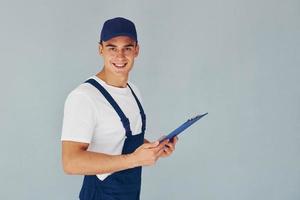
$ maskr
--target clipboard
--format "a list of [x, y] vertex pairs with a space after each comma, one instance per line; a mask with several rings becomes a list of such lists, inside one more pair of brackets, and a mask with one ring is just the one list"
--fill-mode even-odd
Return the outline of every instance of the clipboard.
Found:
[[194, 117], [189, 119], [184, 123], [174, 130], [167, 135], [162, 137], [162, 138], [159, 139], [160, 144], [163, 140], [168, 139], [170, 140], [181, 133], [186, 129], [203, 117], [209, 113], [203, 113], [205, 114], [198, 115]]

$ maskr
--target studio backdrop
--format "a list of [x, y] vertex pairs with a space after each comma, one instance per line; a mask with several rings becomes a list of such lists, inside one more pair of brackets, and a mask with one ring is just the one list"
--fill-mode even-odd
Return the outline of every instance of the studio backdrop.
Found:
[[153, 141], [172, 130], [187, 119], [197, 114], [210, 113], [190, 128], [180, 137], [176, 150], [171, 157], [159, 160], [155, 166], [143, 168], [143, 178], [141, 200], [161, 199], [180, 200], [184, 199], [223, 200], [295, 200], [300, 199], [300, 77], [300, 2], [295, 0], [280, 1], [262, 0], [246, 0], [154, 1], [139, 0], [119, 1], [86, 1], [54, 0], [2, 1], [0, 8], [1, 35], [0, 39], [1, 95], [0, 113], [1, 135], [0, 155], [1, 159], [0, 199], [15, 200], [62, 200], [77, 199], [82, 182], [82, 176], [70, 176], [63, 172], [61, 161], [61, 144], [60, 140], [65, 99], [70, 92], [89, 77], [101, 70], [103, 64], [98, 52], [99, 35], [103, 22], [108, 19], [119, 16], [128, 18], [136, 23], [140, 48], [140, 54], [135, 63], [130, 79], [141, 91], [143, 104], [148, 118], [146, 138]]

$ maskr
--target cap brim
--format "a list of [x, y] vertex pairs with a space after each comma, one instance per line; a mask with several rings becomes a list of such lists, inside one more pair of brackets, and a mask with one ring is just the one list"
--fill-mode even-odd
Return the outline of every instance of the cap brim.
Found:
[[122, 36], [127, 36], [131, 38], [132, 39], [137, 42], [137, 39], [134, 35], [126, 33], [114, 33], [116, 34], [112, 34], [108, 37], [104, 38], [102, 38], [102, 41], [106, 42], [107, 41], [115, 37]]

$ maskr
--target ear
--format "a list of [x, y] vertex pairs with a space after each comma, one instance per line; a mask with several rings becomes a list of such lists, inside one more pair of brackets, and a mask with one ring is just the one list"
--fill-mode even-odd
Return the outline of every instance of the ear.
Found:
[[103, 51], [103, 44], [99, 43], [98, 49], [99, 51], [99, 55], [101, 55], [102, 57]]
[[139, 44], [136, 44], [135, 51], [135, 56], [136, 58], [139, 54]]

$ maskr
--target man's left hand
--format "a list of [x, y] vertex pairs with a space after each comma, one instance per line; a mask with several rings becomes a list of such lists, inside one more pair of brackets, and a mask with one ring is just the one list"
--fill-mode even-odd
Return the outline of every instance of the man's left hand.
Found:
[[174, 139], [168, 140], [170, 141], [166, 144], [165, 145], [163, 152], [160, 157], [167, 157], [171, 155], [175, 149], [176, 144], [178, 140], [178, 137], [177, 136], [173, 138]]

